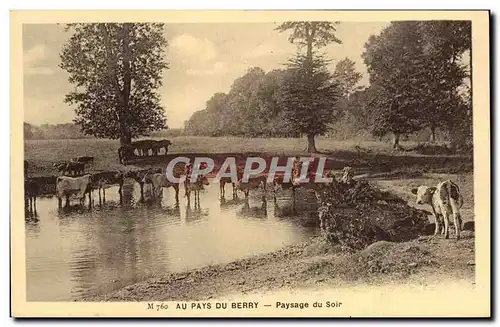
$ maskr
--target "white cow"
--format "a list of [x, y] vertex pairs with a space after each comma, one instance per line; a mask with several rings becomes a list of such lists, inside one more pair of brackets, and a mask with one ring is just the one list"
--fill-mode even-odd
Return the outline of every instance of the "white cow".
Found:
[[420, 186], [411, 190], [416, 196], [416, 203], [420, 205], [427, 204], [431, 206], [436, 226], [434, 234], [435, 235], [439, 232], [441, 223], [444, 222], [444, 228], [442, 231], [446, 239], [449, 238], [449, 221], [450, 215], [452, 215], [456, 233], [457, 240], [460, 239], [460, 235], [462, 220], [459, 211], [463, 204], [463, 199], [459, 189], [458, 185], [450, 180], [442, 181], [435, 187]]
[[69, 204], [69, 197], [76, 194], [76, 197], [79, 198], [82, 205], [85, 200], [85, 196], [88, 192], [90, 201], [90, 190], [91, 192], [90, 181], [91, 176], [92, 175], [88, 174], [83, 176], [77, 177], [61, 176], [57, 177], [56, 184], [56, 194], [58, 202], [60, 208], [62, 204], [62, 198], [66, 196], [66, 206], [70, 205]]

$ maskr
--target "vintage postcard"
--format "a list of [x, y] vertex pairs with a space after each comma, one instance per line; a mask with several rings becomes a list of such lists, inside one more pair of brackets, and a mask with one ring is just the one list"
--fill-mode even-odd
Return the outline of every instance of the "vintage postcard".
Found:
[[12, 317], [491, 317], [490, 206], [490, 37], [489, 11], [11, 11], [11, 227]]

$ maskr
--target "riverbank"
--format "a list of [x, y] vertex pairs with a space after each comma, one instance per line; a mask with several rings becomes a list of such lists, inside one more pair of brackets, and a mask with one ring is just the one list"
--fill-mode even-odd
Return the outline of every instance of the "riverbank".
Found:
[[411, 241], [398, 243], [382, 241], [374, 243], [363, 250], [349, 253], [343, 252], [337, 247], [325, 243], [321, 237], [314, 237], [309, 241], [301, 244], [288, 246], [274, 252], [250, 257], [225, 264], [215, 265], [180, 273], [168, 274], [127, 286], [110, 293], [82, 299], [84, 301], [170, 301], [204, 300], [239, 295], [314, 288], [343, 287], [359, 285], [402, 284], [423, 285], [454, 281], [474, 282], [475, 273], [474, 219], [473, 174], [421, 174], [412, 178], [383, 178], [373, 177], [371, 182], [384, 189], [390, 190], [407, 200], [409, 205], [415, 205], [410, 188], [420, 185], [435, 185], [439, 180], [450, 179], [460, 184], [464, 199], [464, 205], [461, 211], [465, 226], [472, 226], [468, 230], [462, 231], [461, 240], [456, 241], [452, 232], [450, 239], [446, 240], [441, 236], [422, 236]]
[[325, 245], [319, 236], [304, 244], [288, 246], [278, 251], [239, 260], [226, 264], [210, 266], [186, 272], [169, 274], [124, 287], [111, 293], [82, 299], [77, 301], [196, 301], [214, 299], [223, 299], [227, 296], [243, 295], [290, 290], [356, 285], [405, 284], [425, 285], [459, 280], [474, 283], [474, 233], [470, 231], [463, 231], [461, 240], [445, 239], [440, 236], [423, 236], [410, 242], [396, 243], [382, 241], [374, 243], [362, 251], [350, 253], [341, 252], [334, 247]]

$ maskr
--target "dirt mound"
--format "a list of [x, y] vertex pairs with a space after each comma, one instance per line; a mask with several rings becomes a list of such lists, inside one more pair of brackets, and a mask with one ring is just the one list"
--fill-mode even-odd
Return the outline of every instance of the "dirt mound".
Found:
[[319, 211], [320, 225], [328, 242], [334, 244], [338, 244], [347, 249], [363, 249], [376, 241], [390, 241], [397, 242], [408, 241], [424, 234], [427, 221], [427, 212], [408, 206], [405, 200], [389, 192], [383, 191], [364, 181], [356, 181], [352, 180], [347, 183], [333, 183], [318, 194], [321, 204]]
[[437, 264], [430, 252], [415, 244], [403, 244], [384, 241], [380, 241], [372, 244], [363, 250], [355, 254], [351, 261], [356, 261], [360, 269], [370, 274], [379, 273], [394, 274], [394, 273], [406, 276], [412, 273], [420, 267], [433, 265]]

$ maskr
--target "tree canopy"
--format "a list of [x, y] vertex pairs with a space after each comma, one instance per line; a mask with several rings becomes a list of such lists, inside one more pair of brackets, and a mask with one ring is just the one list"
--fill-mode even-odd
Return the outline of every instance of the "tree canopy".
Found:
[[122, 144], [130, 143], [131, 139], [164, 128], [166, 123], [164, 109], [161, 105], [158, 90], [162, 83], [162, 72], [169, 67], [164, 58], [167, 42], [163, 34], [164, 25], [149, 23], [100, 23], [96, 24], [70, 24], [65, 28], [73, 33], [62, 49], [60, 56], [61, 60], [60, 67], [69, 73], [69, 82], [75, 86], [75, 90], [66, 95], [65, 101], [76, 106], [76, 117], [74, 121], [84, 133], [103, 138], [120, 139]]
[[365, 50], [362, 56], [368, 70], [370, 81], [370, 91], [372, 96], [368, 109], [373, 117], [371, 127], [372, 134], [381, 135], [391, 132], [396, 136], [394, 146], [398, 147], [399, 135], [415, 132], [427, 126], [433, 129], [438, 126], [442, 126], [451, 121], [457, 110], [461, 105], [458, 95], [458, 88], [463, 82], [465, 76], [464, 69], [458, 62], [459, 57], [467, 46], [463, 44], [463, 38], [457, 36], [455, 41], [436, 36], [437, 31], [443, 31], [447, 28], [455, 28], [457, 25], [445, 25], [441, 22], [428, 22], [404, 21], [392, 23], [377, 36], [371, 36], [365, 44]]

